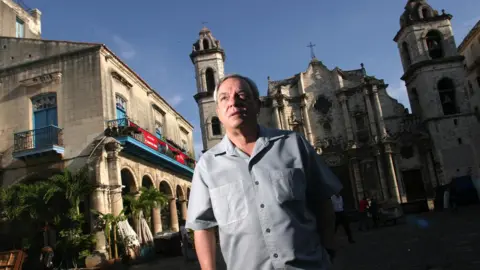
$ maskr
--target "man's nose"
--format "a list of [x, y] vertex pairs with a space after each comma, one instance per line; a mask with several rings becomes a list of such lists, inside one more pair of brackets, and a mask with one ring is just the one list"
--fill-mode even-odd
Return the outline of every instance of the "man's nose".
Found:
[[230, 95], [228, 101], [228, 105], [231, 106], [238, 106], [240, 104], [241, 100], [238, 94], [233, 94], [235, 95]]

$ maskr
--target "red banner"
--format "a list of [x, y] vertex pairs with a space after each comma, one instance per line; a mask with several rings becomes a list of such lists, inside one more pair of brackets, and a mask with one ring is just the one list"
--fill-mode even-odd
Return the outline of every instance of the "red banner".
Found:
[[144, 139], [144, 144], [157, 151], [159, 150], [159, 145], [161, 145], [161, 147], [167, 147], [169, 151], [172, 151], [175, 155], [177, 163], [178, 162], [182, 164], [185, 164], [188, 157], [187, 155], [183, 153], [179, 150], [172, 146], [159, 139], [155, 136], [131, 122], [130, 121], [129, 125], [137, 128], [142, 132]]

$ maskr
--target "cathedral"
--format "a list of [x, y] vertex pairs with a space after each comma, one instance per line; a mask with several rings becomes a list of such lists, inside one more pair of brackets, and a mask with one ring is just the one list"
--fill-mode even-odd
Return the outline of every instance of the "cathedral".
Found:
[[[452, 15], [435, 10], [424, 0], [409, 0], [400, 19], [400, 28], [394, 38], [402, 61], [404, 72], [402, 78], [405, 82], [412, 113], [387, 93], [388, 83], [368, 73], [362, 63], [356, 70], [345, 70], [338, 67], [330, 70], [319, 60], [313, 57], [305, 70], [289, 78], [277, 80], [268, 79], [267, 95], [260, 98], [262, 106], [259, 121], [261, 125], [298, 132], [306, 137], [345, 186], [342, 192], [346, 209], [355, 209], [364, 196], [375, 197], [382, 201], [390, 201], [402, 204], [420, 202], [431, 208], [435, 189], [453, 182], [471, 182], [479, 177], [480, 131], [478, 104], [474, 104], [465, 86], [464, 56], [460, 55], [455, 44], [451, 23]], [[200, 31], [198, 40], [194, 43], [190, 57], [195, 68], [198, 91], [194, 97], [198, 104], [204, 150], [208, 150], [222, 139], [224, 130], [215, 114], [213, 92], [218, 81], [224, 74], [225, 51], [209, 29], [205, 27]]]

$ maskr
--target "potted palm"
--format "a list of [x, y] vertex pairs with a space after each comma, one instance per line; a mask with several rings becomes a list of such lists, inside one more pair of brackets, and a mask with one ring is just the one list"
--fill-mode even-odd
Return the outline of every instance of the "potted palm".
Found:
[[[119, 261], [118, 247], [117, 236], [117, 226], [119, 222], [126, 219], [123, 209], [118, 215], [114, 215], [110, 213], [102, 213], [92, 209], [91, 211], [97, 216], [97, 220], [101, 225], [104, 231], [106, 242], [107, 240], [107, 247], [109, 258], [108, 263], [113, 264], [117, 261]], [[113, 235], [113, 241], [111, 240]], [[111, 251], [113, 247], [113, 252]]]
[[[143, 186], [140, 190], [140, 194], [138, 197], [131, 194], [125, 195], [124, 199], [128, 204], [131, 211], [130, 215], [133, 220], [137, 222], [136, 227], [137, 235], [140, 231], [141, 221], [142, 216], [144, 216], [147, 224], [151, 224], [151, 214], [153, 209], [162, 208], [166, 205], [167, 197], [161, 192], [157, 189], [153, 187], [147, 188]], [[151, 247], [152, 243], [143, 242], [141, 249], [142, 249], [141, 254], [150, 254], [154, 251]]]

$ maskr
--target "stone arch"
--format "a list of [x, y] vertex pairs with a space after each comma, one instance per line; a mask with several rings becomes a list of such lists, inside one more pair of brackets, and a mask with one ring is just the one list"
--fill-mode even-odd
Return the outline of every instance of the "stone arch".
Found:
[[424, 19], [426, 19], [432, 17], [432, 11], [430, 7], [425, 5], [422, 5], [418, 7], [418, 14], [419, 18]]
[[207, 50], [211, 48], [210, 40], [208, 38], [204, 37], [201, 42], [203, 50]]
[[143, 177], [142, 176], [142, 181], [141, 186], [146, 188], [155, 187], [155, 183], [152, 176], [149, 173], [145, 173]]
[[444, 56], [444, 43], [443, 45], [444, 35], [438, 30], [434, 29], [428, 31], [425, 36], [425, 42], [426, 48], [430, 58], [432, 59], [436, 59], [441, 58]]
[[213, 68], [209, 67], [205, 69], [205, 76], [206, 88], [207, 92], [214, 92], [216, 85], [215, 75], [215, 71]]
[[206, 131], [207, 131], [207, 135], [209, 138], [213, 138], [216, 137], [221, 136], [221, 135], [223, 131], [223, 127], [220, 121], [220, 135], [215, 135], [212, 128], [212, 124], [215, 118], [219, 119], [218, 118], [216, 115], [212, 115], [208, 117], [205, 123]]
[[455, 85], [454, 81], [450, 78], [446, 77], [441, 78], [437, 83], [437, 89], [439, 93], [439, 97], [442, 108], [444, 115], [449, 115], [456, 114], [457, 112], [455, 89]]
[[121, 177], [122, 185], [126, 187], [122, 187], [122, 194], [124, 195], [130, 193], [135, 193], [137, 192], [139, 188], [138, 189], [137, 181], [132, 169], [128, 167], [123, 167], [121, 170]]
[[177, 185], [176, 188], [176, 198], [180, 200], [186, 200], [184, 189], [179, 185]]
[[220, 136], [222, 133], [221, 123], [218, 117], [217, 116], [213, 116], [211, 120], [211, 125], [212, 135], [215, 136]]
[[170, 183], [166, 180], [161, 180], [159, 184], [159, 190], [167, 196], [172, 196], [173, 198], [174, 194], [173, 189]]
[[181, 185], [177, 185], [176, 188], [176, 198], [177, 220], [183, 223], [184, 220], [186, 220], [187, 214], [187, 198], [186, 198], [184, 189]]
[[[175, 225], [172, 218], [171, 211], [173, 209], [172, 204], [175, 205], [176, 203], [172, 186], [168, 181], [164, 180], [161, 180], [159, 186], [159, 191], [166, 195], [168, 199], [168, 201], [166, 205], [162, 210], [161, 208], [161, 213], [160, 220], [161, 218], [162, 229], [167, 231], [174, 230]], [[178, 227], [178, 223], [177, 221], [177, 225]]]

